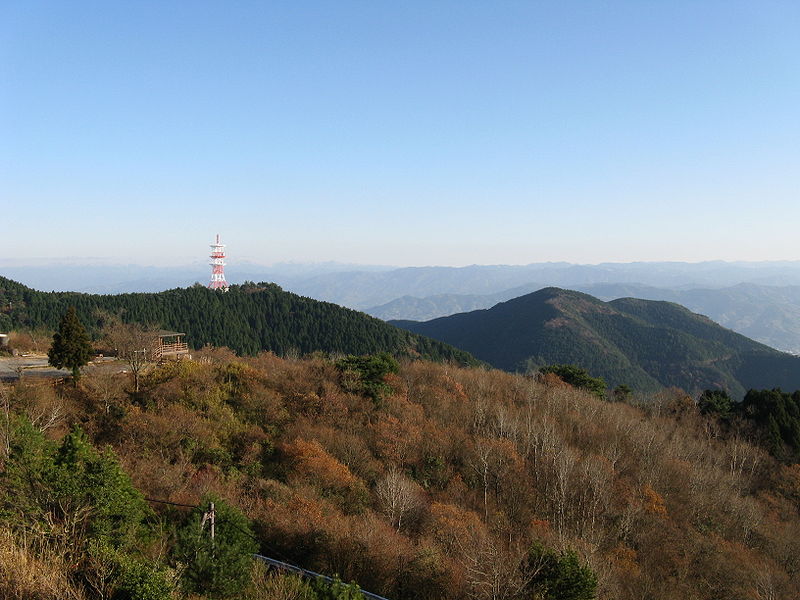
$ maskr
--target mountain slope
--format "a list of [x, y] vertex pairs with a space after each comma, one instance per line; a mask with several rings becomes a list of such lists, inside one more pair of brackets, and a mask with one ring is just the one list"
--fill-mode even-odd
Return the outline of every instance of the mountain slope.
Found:
[[[708, 316], [718, 323], [750, 338], [780, 350], [800, 354], [800, 286], [769, 286], [746, 283], [724, 288], [673, 289], [630, 283], [603, 283], [597, 284], [567, 286], [606, 301], [627, 297], [674, 302], [683, 305], [691, 310]], [[524, 286], [484, 295], [442, 294], [420, 298], [407, 296], [364, 310], [369, 314], [385, 320], [406, 320], [425, 321], [458, 313], [492, 307], [496, 304], [545, 287], [532, 283]]]
[[769, 387], [800, 388], [800, 359], [780, 352], [721, 327], [709, 319], [673, 303], [630, 299], [619, 299], [608, 303], [583, 293], [553, 288], [547, 288], [497, 305], [490, 309], [454, 315], [426, 322], [392, 321], [397, 325], [465, 349], [496, 367], [513, 371], [555, 363], [577, 364], [602, 377], [612, 386], [624, 383], [642, 390], [651, 390], [661, 386], [679, 386], [691, 392], [720, 386], [740, 398], [749, 387]]
[[362, 313], [332, 304], [298, 296], [284, 291], [275, 284], [253, 284], [231, 287], [229, 292], [216, 292], [199, 285], [162, 292], [113, 295], [98, 295], [62, 292], [39, 292], [0, 276], [0, 331], [14, 328], [43, 326], [54, 328], [69, 305], [75, 306], [82, 321], [91, 329], [95, 328], [98, 310], [114, 313], [121, 312], [124, 320], [131, 322], [153, 323], [165, 328], [186, 332], [188, 344], [196, 348], [209, 344], [228, 347], [242, 354], [254, 354], [266, 349], [281, 354], [294, 350], [303, 353], [318, 351], [362, 354], [386, 351], [401, 355], [420, 356], [436, 360], [453, 360], [462, 364], [476, 364], [475, 359], [464, 352], [437, 341], [411, 334]]
[[800, 286], [772, 286], [743, 283], [734, 286], [714, 289], [703, 288], [674, 290], [637, 285], [602, 284], [577, 288], [605, 300], [629, 296], [653, 300], [665, 300], [678, 303], [694, 311], [707, 315], [720, 324], [746, 336], [778, 349], [800, 354]]

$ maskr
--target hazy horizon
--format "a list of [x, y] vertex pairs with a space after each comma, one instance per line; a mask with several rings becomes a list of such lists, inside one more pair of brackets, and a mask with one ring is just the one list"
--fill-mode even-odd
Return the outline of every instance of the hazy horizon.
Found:
[[[456, 264], [391, 264], [344, 262], [332, 260], [325, 260], [260, 262], [256, 259], [232, 260], [228, 254], [227, 268], [250, 267], [278, 268], [326, 267], [337, 268], [350, 267], [369, 270], [388, 270], [412, 268], [447, 268], [460, 269], [474, 267], [522, 267], [538, 265], [594, 266], [611, 265], [659, 264], [690, 265], [716, 264], [739, 265], [759, 265], [800, 263], [800, 259], [730, 260], [718, 259], [704, 259], [693, 261], [669, 260], [639, 260], [617, 261], [577, 262], [562, 260], [535, 261], [524, 263], [507, 262]], [[207, 268], [209, 259], [187, 257], [180, 261], [174, 259], [164, 263], [148, 262], [137, 262], [133, 260], [115, 259], [108, 257], [76, 257], [65, 257], [0, 258], [0, 268], [27, 268], [68, 266], [83, 267], [133, 267], [158, 269]]]

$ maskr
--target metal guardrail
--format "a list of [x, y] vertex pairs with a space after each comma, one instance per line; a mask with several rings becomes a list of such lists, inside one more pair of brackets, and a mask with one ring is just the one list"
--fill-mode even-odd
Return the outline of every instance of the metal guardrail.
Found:
[[[258, 554], [253, 554], [254, 558], [262, 561], [275, 568], [291, 572], [310, 579], [318, 579], [320, 578], [329, 583], [333, 583], [335, 581], [330, 577], [280, 561]], [[366, 598], [370, 600], [390, 600], [386, 598], [360, 589], [360, 593]]]

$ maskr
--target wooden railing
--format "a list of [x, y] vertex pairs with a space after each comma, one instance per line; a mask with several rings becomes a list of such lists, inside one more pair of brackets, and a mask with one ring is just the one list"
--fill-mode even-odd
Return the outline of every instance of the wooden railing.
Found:
[[173, 343], [171, 344], [161, 344], [156, 350], [156, 359], [159, 360], [166, 355], [171, 355], [188, 354], [189, 351], [188, 344], [184, 343]]

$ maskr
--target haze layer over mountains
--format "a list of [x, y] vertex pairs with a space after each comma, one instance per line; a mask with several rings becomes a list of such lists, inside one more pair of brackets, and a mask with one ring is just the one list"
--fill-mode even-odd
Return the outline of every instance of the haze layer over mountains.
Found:
[[[592, 265], [578, 265], [566, 263], [538, 263], [520, 266], [498, 265], [477, 265], [465, 267], [411, 267], [399, 268], [331, 263], [262, 265], [232, 261], [225, 271], [230, 282], [271, 281], [294, 293], [360, 310], [385, 320], [425, 320], [485, 308], [551, 286], [582, 291], [604, 300], [628, 297], [676, 302], [746, 336], [778, 349], [795, 353], [800, 351], [800, 262], [713, 262], [690, 263], [671, 262], [607, 263]], [[0, 274], [40, 290], [65, 290], [95, 293], [152, 292], [206, 282], [209, 268], [201, 262], [186, 266], [159, 267], [134, 265], [85, 264], [75, 261], [50, 264], [0, 266]]]

